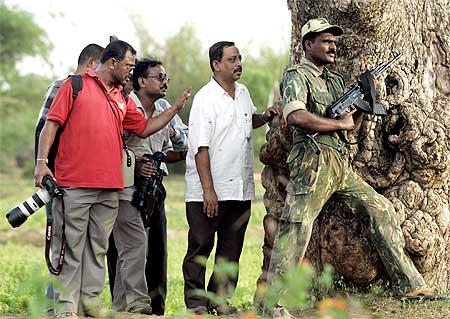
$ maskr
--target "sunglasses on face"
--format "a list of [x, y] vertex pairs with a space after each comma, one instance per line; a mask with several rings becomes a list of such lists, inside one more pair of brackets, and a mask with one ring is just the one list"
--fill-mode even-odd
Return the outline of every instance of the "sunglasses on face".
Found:
[[163, 83], [166, 79], [168, 83], [170, 80], [170, 78], [166, 75], [168, 74], [159, 73], [158, 75], [150, 76], [145, 77], [148, 78], [153, 78], [157, 80], [162, 83], [162, 81]]

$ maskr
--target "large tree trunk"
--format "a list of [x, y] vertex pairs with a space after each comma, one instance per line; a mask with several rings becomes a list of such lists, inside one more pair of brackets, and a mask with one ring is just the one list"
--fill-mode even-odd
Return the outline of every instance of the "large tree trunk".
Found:
[[[344, 35], [338, 38], [338, 58], [335, 69], [351, 84], [364, 69], [371, 69], [380, 62], [387, 61], [394, 50], [403, 53], [401, 60], [378, 81], [379, 99], [388, 110], [388, 116], [384, 118], [365, 116], [365, 121], [354, 137], [368, 136], [363, 142], [348, 149], [348, 154], [356, 171], [379, 192], [391, 200], [394, 206], [406, 240], [406, 246], [417, 268], [423, 275], [428, 285], [444, 291], [450, 291], [450, 219], [449, 207], [450, 63], [450, 0], [362, 0], [358, 1], [342, 0], [287, 0], [292, 14], [292, 63], [298, 63], [302, 57], [300, 33], [301, 27], [310, 18], [323, 17], [344, 28]], [[315, 223], [311, 242], [306, 255], [320, 270], [326, 262], [332, 264], [338, 273], [350, 280], [360, 284], [370, 283], [386, 274], [375, 249], [368, 239], [367, 220], [355, 217], [345, 205], [332, 198]], [[270, 254], [277, 222], [282, 210], [288, 173], [285, 161], [291, 146], [290, 131], [281, 117], [272, 124], [267, 137], [268, 141], [261, 151], [261, 160], [266, 165], [261, 179], [266, 191], [263, 201], [266, 207], [264, 260], [263, 271], [267, 271]], [[260, 283], [265, 281], [263, 273]]]

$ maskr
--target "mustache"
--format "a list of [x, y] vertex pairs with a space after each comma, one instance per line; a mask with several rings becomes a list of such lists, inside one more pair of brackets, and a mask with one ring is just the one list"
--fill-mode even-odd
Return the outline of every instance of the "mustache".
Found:
[[168, 85], [167, 84], [163, 84], [160, 88], [162, 89], [166, 89], [167, 90], [168, 89]]
[[331, 50], [327, 51], [327, 54], [331, 53], [336, 54], [336, 50]]
[[234, 71], [234, 73], [238, 72], [242, 72], [242, 67], [241, 66], [237, 67]]

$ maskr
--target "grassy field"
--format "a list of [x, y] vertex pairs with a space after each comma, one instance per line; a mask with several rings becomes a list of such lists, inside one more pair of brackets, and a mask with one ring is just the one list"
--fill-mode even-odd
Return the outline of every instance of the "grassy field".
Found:
[[[30, 297], [43, 292], [46, 269], [44, 258], [44, 237], [45, 215], [42, 209], [30, 217], [28, 221], [18, 229], [12, 229], [5, 218], [0, 217], [0, 315], [13, 314], [23, 314], [25, 310], [25, 303]], [[170, 175], [165, 182], [168, 195], [166, 206], [168, 225], [168, 274], [167, 315], [176, 316], [185, 314], [183, 298], [183, 280], [181, 268], [187, 244], [187, 226], [184, 205], [184, 184], [182, 176]], [[389, 293], [377, 287], [365, 294], [356, 293], [349, 289], [339, 292], [346, 301], [346, 308], [349, 313], [348, 318], [395, 318], [422, 319], [435, 318], [450, 319], [450, 301], [407, 304], [391, 298]], [[251, 310], [256, 280], [259, 275], [262, 261], [262, 250], [263, 236], [262, 221], [265, 211], [262, 202], [263, 190], [257, 177], [257, 199], [252, 206], [252, 214], [248, 228], [241, 259], [239, 284], [231, 303], [243, 310]], [[35, 191], [32, 181], [13, 176], [7, 178], [2, 176], [0, 182], [0, 211], [2, 215], [10, 208], [25, 200]], [[111, 303], [109, 291], [105, 289], [101, 296], [105, 305], [109, 307]], [[317, 318], [314, 309], [298, 315], [302, 318]], [[211, 257], [208, 266], [208, 277], [211, 270], [212, 263]]]
[[[30, 277], [36, 267], [45, 272], [44, 243], [45, 213], [43, 209], [31, 216], [20, 228], [12, 229], [4, 217], [0, 217], [0, 313], [20, 313], [24, 311], [24, 302], [29, 296], [26, 288], [21, 287], [21, 284], [30, 281]], [[183, 176], [172, 175], [166, 179], [165, 184], [168, 194], [166, 201], [166, 208], [168, 224], [168, 269], [169, 277], [168, 281], [167, 314], [171, 315], [178, 314], [184, 311], [183, 291], [183, 278], [181, 268], [187, 245], [187, 225], [185, 216], [184, 195], [184, 183]], [[231, 302], [240, 308], [247, 309], [251, 307], [256, 280], [260, 273], [262, 258], [261, 248], [263, 240], [262, 219], [265, 212], [262, 203], [262, 187], [258, 185], [258, 199], [253, 203], [251, 219], [248, 228], [241, 261], [239, 285]], [[0, 188], [0, 210], [3, 216], [8, 209], [28, 198], [35, 190], [31, 180], [15, 179], [13, 184], [2, 177]], [[111, 302], [109, 293], [106, 289], [102, 295], [105, 305], [109, 306]], [[208, 269], [210, 274], [212, 262], [209, 262]]]

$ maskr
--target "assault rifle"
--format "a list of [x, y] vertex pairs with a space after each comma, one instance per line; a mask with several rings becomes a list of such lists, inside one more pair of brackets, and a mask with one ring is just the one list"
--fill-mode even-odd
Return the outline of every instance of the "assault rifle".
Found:
[[135, 182], [136, 190], [132, 196], [131, 205], [135, 207], [140, 211], [141, 211], [145, 227], [149, 225], [149, 218], [153, 215], [155, 208], [162, 204], [166, 196], [166, 193], [162, 181], [165, 174], [163, 170], [160, 167], [162, 162], [166, 162], [166, 155], [161, 152], [156, 152], [153, 154], [144, 154], [142, 161], [152, 165], [157, 171], [156, 175], [148, 177], [140, 174], [142, 163], [137, 164], [138, 170], [139, 173], [135, 177]]
[[[381, 116], [388, 115], [382, 104], [376, 103], [376, 96], [375, 87], [373, 79], [378, 77], [394, 63], [399, 59], [402, 54], [400, 53], [394, 53], [393, 58], [389, 61], [385, 63], [381, 63], [378, 65], [371, 71], [366, 70], [359, 78], [355, 84], [328, 109], [328, 116], [334, 119], [338, 119], [340, 118], [355, 108], [355, 107], [365, 113]], [[366, 100], [361, 99], [363, 94]]]

